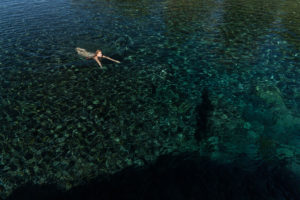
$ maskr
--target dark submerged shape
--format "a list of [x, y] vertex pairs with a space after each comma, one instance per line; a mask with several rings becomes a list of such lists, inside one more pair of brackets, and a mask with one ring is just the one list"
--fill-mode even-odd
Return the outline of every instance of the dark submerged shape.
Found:
[[131, 166], [111, 176], [99, 177], [74, 188], [68, 191], [64, 191], [53, 185], [25, 185], [15, 190], [8, 200], [47, 200], [60, 199], [71, 200], [80, 199], [84, 200], [103, 199], [126, 199], [130, 200], [141, 199], [145, 200], [166, 199], [186, 200], [199, 199], [203, 199], [207, 200], [214, 199], [223, 200], [221, 199], [239, 200], [243, 199], [248, 200], [252, 199], [254, 200], [265, 199], [280, 200], [284, 199], [295, 200], [300, 199], [300, 193], [299, 189], [300, 179], [286, 169], [283, 162], [271, 162], [255, 161], [244, 158], [237, 162], [224, 164], [199, 155], [195, 153], [182, 153], [175, 155], [166, 155], [159, 157], [155, 163], [140, 167]]
[[200, 141], [208, 136], [209, 126], [208, 120], [209, 118], [210, 113], [213, 111], [213, 106], [209, 98], [209, 93], [207, 88], [204, 88], [203, 92], [202, 93], [202, 102], [199, 104], [197, 106], [195, 110], [196, 114], [196, 120], [195, 139], [198, 141]]

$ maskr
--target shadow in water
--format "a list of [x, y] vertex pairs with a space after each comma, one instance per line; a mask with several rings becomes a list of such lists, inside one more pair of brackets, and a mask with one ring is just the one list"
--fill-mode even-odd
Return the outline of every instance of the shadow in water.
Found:
[[195, 110], [196, 114], [196, 122], [195, 139], [198, 141], [200, 141], [208, 136], [209, 125], [208, 121], [210, 114], [213, 110], [213, 107], [211, 102], [209, 98], [209, 93], [207, 88], [205, 88], [202, 93], [202, 102], [199, 104], [197, 106]]
[[250, 160], [245, 157], [237, 162], [226, 164], [212, 160], [207, 157], [201, 156], [197, 153], [183, 153], [175, 155], [166, 155], [159, 157], [155, 163], [149, 164], [143, 167], [138, 167], [132, 166], [117, 173], [111, 176], [99, 177], [84, 184], [76, 187], [68, 191], [63, 190], [54, 185], [26, 185], [16, 189], [8, 199], [10, 200], [27, 199], [34, 200], [41, 199], [45, 200], [50, 199], [128, 199], [132, 200], [137, 199], [182, 199], [186, 200], [191, 199], [268, 199], [300, 199], [300, 192], [298, 189], [300, 179], [285, 168], [285, 164], [279, 161], [267, 162]]

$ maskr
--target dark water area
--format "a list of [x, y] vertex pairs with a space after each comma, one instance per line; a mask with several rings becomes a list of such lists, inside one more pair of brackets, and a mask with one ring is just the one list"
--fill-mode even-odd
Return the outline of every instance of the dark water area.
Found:
[[[46, 183], [53, 180], [67, 188], [73, 187], [83, 178], [91, 178], [100, 174], [112, 173], [131, 165], [140, 165], [155, 160], [157, 156], [172, 152], [195, 151], [220, 161], [229, 162], [245, 157], [256, 160], [273, 161], [284, 161], [290, 170], [300, 176], [300, 1], [207, 0], [170, 0], [156, 1], [114, 0], [110, 1], [98, 0], [5, 0], [0, 2], [0, 167], [0, 191], [2, 198], [19, 185], [28, 181], [36, 183]], [[76, 47], [84, 48], [92, 52], [100, 48], [105, 55], [120, 60], [120, 64], [103, 60], [104, 69], [100, 69], [94, 61], [81, 58], [75, 52]]]
[[18, 188], [9, 196], [8, 200], [50, 200], [54, 199], [69, 200], [76, 200], [89, 199], [93, 200], [106, 199], [117, 199], [134, 200], [143, 199], [147, 200], [160, 199], [176, 199], [191, 200], [196, 199], [217, 200], [225, 200], [230, 199], [234, 200], [245, 199], [249, 200], [262, 199], [270, 199], [274, 200], [289, 199], [300, 200], [300, 191], [299, 189], [300, 179], [296, 180], [294, 175], [283, 167], [277, 162], [268, 162], [244, 159], [231, 163], [222, 163], [216, 160], [212, 161], [209, 157], [200, 156], [196, 153], [182, 153], [175, 155], [168, 154], [159, 157], [156, 161], [141, 167], [132, 166], [124, 169], [110, 176], [100, 176], [86, 182], [67, 191], [60, 188], [54, 184], [40, 185], [26, 184]]

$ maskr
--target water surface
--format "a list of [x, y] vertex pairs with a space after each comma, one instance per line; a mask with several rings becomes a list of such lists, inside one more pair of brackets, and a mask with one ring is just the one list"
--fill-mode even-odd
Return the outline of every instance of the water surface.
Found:
[[[0, 184], [7, 192], [18, 184], [29, 180], [39, 183], [55, 180], [67, 187], [71, 187], [83, 177], [93, 177], [95, 169], [101, 173], [113, 172], [131, 164], [143, 164], [143, 160], [152, 160], [164, 153], [176, 151], [197, 151], [211, 155], [215, 159], [232, 160], [247, 156], [253, 159], [284, 160], [293, 171], [300, 174], [300, 64], [300, 1], [283, 1], [191, 0], [186, 1], [178, 0], [151, 1], [145, 0], [108, 1], [100, 0], [5, 0], [0, 3], [0, 133], [2, 150], [0, 164], [4, 169], [0, 174]], [[102, 49], [105, 55], [121, 60], [121, 65], [103, 60], [104, 70], [100, 69], [95, 62], [85, 60], [76, 55], [75, 46], [91, 50]]]

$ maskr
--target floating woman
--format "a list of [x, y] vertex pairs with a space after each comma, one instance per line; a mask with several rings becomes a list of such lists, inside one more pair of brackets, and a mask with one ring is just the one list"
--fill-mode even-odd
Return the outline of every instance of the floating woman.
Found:
[[[104, 58], [112, 61], [118, 63], [120, 63], [120, 61], [113, 59], [107, 56], [103, 55], [101, 50], [98, 50], [94, 53], [89, 52], [86, 50], [82, 48], [77, 47], [76, 49], [75, 49], [78, 54], [86, 58], [87, 59], [94, 59], [102, 69], [101, 59]], [[99, 59], [100, 57], [100, 61]]]

